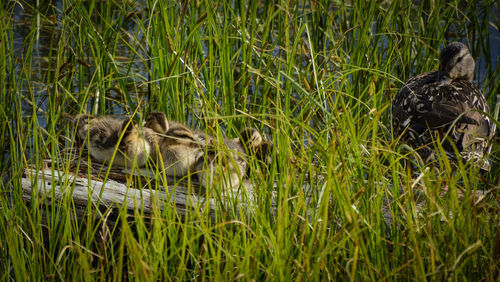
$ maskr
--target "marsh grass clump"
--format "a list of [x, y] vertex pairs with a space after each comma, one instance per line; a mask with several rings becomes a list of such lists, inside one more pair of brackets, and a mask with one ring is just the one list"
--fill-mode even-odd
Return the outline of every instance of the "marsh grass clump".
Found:
[[[268, 3], [237, 1], [202, 2], [144, 1], [93, 2], [61, 0], [36, 4], [19, 1], [10, 1], [0, 6], [0, 114], [4, 122], [0, 124], [0, 172], [0, 271], [2, 279], [114, 279], [163, 280], [168, 278], [217, 280], [242, 279], [282, 280], [361, 279], [499, 279], [500, 211], [498, 206], [500, 175], [498, 137], [494, 139], [489, 159], [492, 167], [488, 173], [462, 160], [452, 165], [442, 148], [436, 147], [438, 170], [416, 163], [413, 149], [400, 145], [391, 125], [391, 103], [402, 84], [415, 74], [438, 69], [439, 51], [449, 41], [465, 42], [477, 64], [474, 83], [480, 88], [491, 108], [490, 118], [498, 128], [499, 97], [498, 34], [499, 26], [499, 1], [327, 1]], [[75, 130], [65, 126], [69, 117], [80, 114], [128, 116], [141, 123], [150, 112], [164, 112], [170, 118], [217, 137], [238, 138], [243, 128], [255, 128], [273, 142], [268, 163], [249, 156], [251, 192], [239, 197], [224, 196], [216, 184], [208, 189], [209, 199], [191, 203], [195, 207], [182, 212], [167, 193], [148, 214], [138, 207], [131, 213], [117, 202], [104, 208], [98, 204], [86, 205], [83, 219], [77, 219], [78, 205], [71, 196], [75, 183], [63, 177], [51, 182], [68, 190], [60, 198], [40, 197], [42, 188], [33, 188], [30, 203], [23, 198], [22, 183], [37, 181], [26, 174], [25, 167], [44, 168], [44, 159], [52, 159], [52, 175], [67, 174], [93, 161], [86, 152], [75, 147]], [[174, 194], [180, 183], [169, 181], [160, 167], [145, 163], [146, 177], [125, 176], [126, 185], [154, 193], [157, 187], [169, 184]], [[101, 169], [98, 178], [110, 182], [111, 168]], [[89, 167], [81, 174], [90, 180], [94, 177]], [[184, 179], [189, 189], [195, 187], [189, 178]]]

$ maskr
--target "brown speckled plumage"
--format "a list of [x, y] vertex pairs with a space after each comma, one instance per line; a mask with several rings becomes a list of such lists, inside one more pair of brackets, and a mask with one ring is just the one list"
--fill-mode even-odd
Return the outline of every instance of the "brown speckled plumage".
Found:
[[493, 134], [492, 123], [482, 112], [489, 113], [489, 107], [480, 90], [472, 83], [474, 64], [466, 46], [458, 42], [454, 42], [445, 47], [441, 53], [440, 67], [438, 71], [424, 73], [410, 79], [406, 83], [399, 91], [392, 104], [392, 121], [396, 139], [401, 135], [401, 141], [416, 149], [425, 162], [430, 162], [435, 154], [433, 141], [440, 139], [447, 156], [452, 160], [456, 160], [456, 156], [450, 141], [456, 145], [461, 157], [465, 161], [473, 161], [484, 170], [489, 170], [489, 163], [485, 157], [489, 150], [489, 142]]

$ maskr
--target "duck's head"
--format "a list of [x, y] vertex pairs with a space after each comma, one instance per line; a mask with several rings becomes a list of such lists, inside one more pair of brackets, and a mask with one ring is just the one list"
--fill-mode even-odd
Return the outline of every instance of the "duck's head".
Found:
[[440, 53], [440, 57], [439, 78], [441, 82], [445, 83], [449, 83], [455, 80], [466, 80], [473, 83], [475, 64], [475, 62], [468, 49], [467, 46], [459, 42], [452, 42], [442, 49]]
[[245, 146], [249, 151], [250, 154], [253, 155], [260, 161], [267, 165], [271, 164], [271, 155], [273, 144], [269, 141], [264, 141], [264, 140], [260, 132], [254, 128], [246, 128], [240, 132], [241, 139], [240, 140]]
[[198, 137], [191, 129], [181, 124], [175, 124], [169, 128], [170, 129], [166, 132], [165, 141], [170, 145], [183, 145], [187, 147], [193, 146], [194, 147], [199, 146]]

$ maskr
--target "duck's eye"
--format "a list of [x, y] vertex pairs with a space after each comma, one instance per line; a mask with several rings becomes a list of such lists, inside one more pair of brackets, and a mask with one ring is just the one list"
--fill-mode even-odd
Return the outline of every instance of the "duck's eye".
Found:
[[185, 134], [180, 134], [178, 135], [174, 135], [173, 137], [181, 139], [186, 139], [193, 140], [193, 137], [189, 135]]
[[458, 63], [462, 61], [463, 57], [459, 57], [456, 62]]

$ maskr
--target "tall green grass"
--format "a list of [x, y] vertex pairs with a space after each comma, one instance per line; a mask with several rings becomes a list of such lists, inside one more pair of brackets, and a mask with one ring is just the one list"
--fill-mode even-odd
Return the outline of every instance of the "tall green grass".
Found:
[[[498, 103], [498, 47], [491, 49], [499, 37], [499, 5], [497, 1], [318, 1], [267, 3], [248, 1], [144, 1], [64, 1], [52, 3], [7, 2], [0, 7], [0, 114], [4, 122], [0, 124], [1, 169], [0, 218], [0, 274], [1, 279], [114, 279], [130, 278], [153, 280], [169, 278], [218, 280], [241, 279], [291, 280], [346, 279], [357, 280], [498, 279], [500, 266], [499, 148], [496, 142], [491, 153], [492, 170], [486, 174], [465, 163], [453, 170], [446, 159], [440, 159], [442, 172], [403, 165], [403, 160], [412, 160], [412, 155], [394, 141], [390, 121], [390, 102], [404, 81], [415, 74], [436, 69], [439, 49], [449, 40], [466, 41], [474, 56], [486, 67], [477, 80], [493, 110]], [[235, 137], [244, 126], [257, 127], [273, 140], [272, 164], [261, 173], [250, 174], [255, 199], [248, 210], [244, 199], [222, 199], [216, 187], [212, 188], [216, 206], [215, 219], [210, 216], [205, 202], [182, 218], [168, 199], [149, 218], [139, 209], [132, 221], [122, 206], [99, 212], [94, 205], [87, 207], [88, 216], [82, 221], [75, 220], [75, 206], [70, 196], [49, 205], [35, 199], [30, 205], [22, 201], [21, 179], [24, 166], [41, 167], [43, 158], [57, 160], [57, 170], [68, 172], [67, 148], [73, 147], [72, 130], [65, 127], [67, 118], [78, 113], [136, 115], [138, 120], [151, 111], [164, 111], [170, 119], [180, 120], [214, 135]], [[109, 228], [98, 213], [113, 212], [118, 223]], [[474, 197], [475, 190], [490, 191], [481, 202]], [[151, 183], [165, 184], [165, 178], [158, 171]], [[255, 159], [250, 166], [259, 169]], [[390, 213], [392, 221], [383, 220]]]

